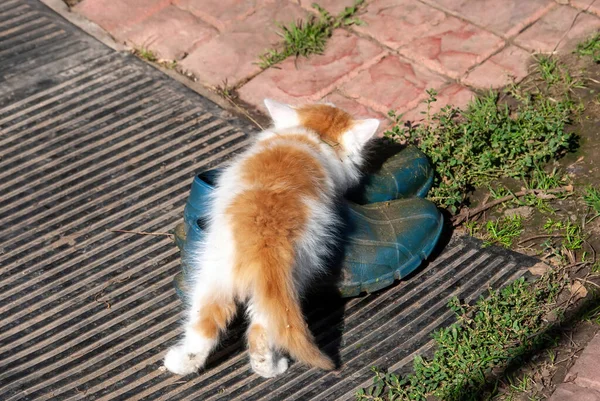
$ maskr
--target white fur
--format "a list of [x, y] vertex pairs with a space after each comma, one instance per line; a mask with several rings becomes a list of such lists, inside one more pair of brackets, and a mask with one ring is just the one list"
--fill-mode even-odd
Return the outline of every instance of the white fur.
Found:
[[[187, 263], [194, 274], [190, 305], [188, 309], [184, 336], [180, 343], [169, 350], [165, 358], [165, 368], [176, 374], [189, 374], [203, 367], [207, 357], [217, 344], [217, 339], [202, 338], [193, 328], [203, 304], [209, 299], [219, 299], [225, 302], [234, 300], [248, 302], [248, 315], [252, 324], [259, 324], [269, 330], [270, 317], [256, 309], [250, 294], [235, 292], [232, 279], [235, 256], [233, 234], [226, 210], [239, 193], [251, 188], [240, 179], [242, 166], [247, 159], [264, 149], [263, 140], [277, 136], [283, 138], [289, 134], [304, 134], [320, 146], [317, 153], [312, 146], [296, 141], [290, 140], [286, 143], [306, 152], [316, 158], [326, 173], [326, 184], [318, 199], [303, 199], [309, 211], [309, 222], [297, 245], [294, 272], [295, 286], [300, 294], [325, 267], [323, 262], [330, 252], [329, 244], [333, 243], [331, 228], [337, 224], [334, 199], [359, 181], [364, 145], [374, 134], [378, 125], [378, 120], [366, 120], [358, 122], [343, 137], [341, 155], [328, 145], [322, 142], [316, 133], [298, 126], [299, 119], [293, 107], [266, 99], [265, 103], [274, 121], [274, 128], [263, 131], [252, 146], [230, 164], [219, 178], [210, 207], [210, 218], [205, 243], [186, 245]], [[272, 340], [259, 351], [250, 355], [250, 361], [253, 371], [264, 377], [273, 377], [287, 370], [288, 362], [276, 349]]]

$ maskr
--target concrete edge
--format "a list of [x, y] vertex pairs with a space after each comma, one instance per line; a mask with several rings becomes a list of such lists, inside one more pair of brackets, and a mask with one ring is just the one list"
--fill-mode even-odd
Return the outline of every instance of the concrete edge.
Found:
[[126, 49], [125, 46], [119, 43], [102, 28], [98, 25], [82, 16], [76, 13], [72, 12], [70, 8], [65, 4], [63, 0], [39, 0], [45, 5], [71, 23], [84, 31], [114, 50], [118, 51], [122, 51]]

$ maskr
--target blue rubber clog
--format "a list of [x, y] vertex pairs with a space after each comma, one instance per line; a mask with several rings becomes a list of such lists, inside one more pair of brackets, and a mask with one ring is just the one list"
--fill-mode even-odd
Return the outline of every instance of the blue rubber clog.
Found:
[[429, 162], [427, 156], [416, 147], [410, 146], [390, 156], [380, 165], [370, 165], [366, 167], [366, 173], [358, 186], [346, 194], [346, 198], [359, 204], [369, 204], [394, 200], [403, 198], [418, 197], [424, 198], [432, 187], [434, 176], [434, 171]]
[[[415, 148], [408, 148], [386, 160], [377, 172], [369, 174], [363, 183], [362, 190], [349, 194], [349, 198], [364, 205], [349, 201], [344, 211], [345, 226], [343, 232], [343, 257], [334, 283], [344, 297], [356, 296], [363, 292], [372, 292], [386, 287], [414, 271], [432, 252], [440, 237], [443, 224], [442, 216], [433, 203], [421, 198], [426, 195], [432, 184], [433, 172], [425, 156]], [[202, 239], [208, 211], [206, 199], [213, 190], [217, 178], [222, 169], [207, 170], [195, 177], [184, 213], [184, 222], [175, 229], [175, 241], [185, 255], [186, 245]], [[188, 273], [186, 264], [182, 262], [182, 272], [175, 277], [175, 286], [180, 296], [185, 296]]]

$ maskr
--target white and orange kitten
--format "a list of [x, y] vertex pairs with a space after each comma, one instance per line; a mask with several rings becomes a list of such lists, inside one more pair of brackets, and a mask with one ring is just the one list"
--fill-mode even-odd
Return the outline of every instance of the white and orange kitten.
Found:
[[205, 242], [196, 244], [187, 261], [194, 274], [183, 339], [169, 350], [164, 360], [165, 366], [171, 372], [182, 375], [194, 372], [201, 368], [218, 342], [219, 335], [236, 313], [236, 302], [246, 303], [250, 322], [247, 337], [251, 365], [255, 373], [268, 378], [283, 373], [289, 365], [284, 353], [307, 365], [327, 370], [335, 368], [333, 361], [319, 350], [302, 314], [300, 300], [305, 289], [325, 268], [324, 261], [331, 251], [332, 229], [337, 223], [335, 200], [359, 179], [365, 144], [374, 136], [379, 124], [377, 119], [355, 120], [347, 113], [329, 104], [308, 105], [296, 108], [266, 99], [266, 104], [275, 126], [259, 134], [255, 143], [228, 166], [219, 178], [210, 207], [210, 219]]

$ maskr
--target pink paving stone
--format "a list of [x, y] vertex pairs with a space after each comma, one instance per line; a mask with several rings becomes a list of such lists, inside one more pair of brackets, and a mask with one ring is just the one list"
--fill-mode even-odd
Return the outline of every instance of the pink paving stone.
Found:
[[548, 401], [600, 401], [600, 392], [595, 391], [591, 389], [580, 387], [576, 385], [569, 383], [563, 383], [558, 386]]
[[446, 19], [437, 26], [432, 28], [429, 33], [399, 49], [399, 53], [412, 60], [420, 63], [437, 72], [456, 79], [462, 76], [468, 69], [484, 60], [504, 45], [504, 41], [498, 37], [463, 21], [451, 17]]
[[[450, 85], [440, 90], [436, 97], [437, 101], [431, 104], [430, 114], [433, 114], [441, 110], [441, 108], [447, 105], [451, 105], [458, 108], [465, 109], [469, 102], [475, 97], [475, 93], [463, 86], [458, 84], [450, 84]], [[416, 123], [421, 123], [426, 117], [424, 113], [427, 111], [427, 105], [421, 102], [416, 108], [404, 114], [403, 119], [406, 121], [410, 121]]]
[[600, 18], [584, 13], [579, 14], [574, 25], [572, 25], [575, 18], [579, 11], [569, 6], [557, 6], [556, 8], [543, 17], [529, 28], [522, 33], [515, 39], [515, 43], [533, 51], [546, 52], [551, 52], [555, 50], [560, 50], [571, 45], [574, 40], [582, 39], [600, 29]]
[[190, 52], [197, 46], [213, 37], [218, 33], [216, 29], [202, 21], [190, 13], [172, 6], [163, 9], [141, 22], [114, 35], [135, 46], [149, 48], [158, 53], [159, 58], [180, 60], [185, 54]]
[[353, 0], [321, 0], [317, 1], [313, 0], [298, 0], [297, 2], [303, 7], [308, 10], [314, 13], [318, 13], [312, 6], [315, 2], [333, 15], [336, 15], [343, 11], [346, 7], [350, 7], [354, 5], [355, 1]]
[[600, 2], [596, 0], [597, 1], [591, 0], [571, 0], [570, 4], [575, 7], [582, 10], [586, 10], [597, 15], [598, 16], [600, 16]]
[[368, 5], [366, 13], [360, 16], [360, 17], [367, 25], [354, 27], [357, 31], [371, 36], [376, 39], [381, 43], [395, 49], [433, 32], [438, 33], [437, 26], [448, 18], [446, 14], [432, 7], [413, 0], [376, 0]]
[[400, 54], [410, 59], [418, 62], [437, 72], [456, 78], [460, 77], [472, 66], [482, 61], [505, 44], [501, 38], [464, 21], [446, 14], [430, 6], [411, 0], [376, 0], [368, 6], [367, 14], [360, 16], [368, 25], [357, 27], [358, 31], [369, 35], [388, 46], [399, 49]]
[[238, 0], [173, 0], [174, 5], [184, 10], [188, 11], [222, 31], [232, 24], [242, 20], [250, 15], [258, 9], [268, 4], [273, 3], [273, 0], [246, 0], [242, 1]]
[[600, 332], [590, 341], [567, 375], [565, 381], [572, 381], [579, 386], [590, 388], [600, 392], [600, 370], [599, 366], [600, 356]]
[[351, 115], [357, 119], [375, 118], [380, 120], [380, 125], [378, 131], [379, 136], [390, 126], [390, 120], [384, 115], [373, 110], [368, 107], [363, 105], [352, 99], [346, 97], [339, 93], [335, 92], [324, 97], [322, 101], [331, 103], [351, 114]]
[[351, 79], [359, 67], [364, 67], [375, 62], [384, 55], [383, 49], [369, 41], [361, 38], [344, 30], [336, 30], [334, 34], [328, 43], [324, 54], [295, 60], [290, 58], [281, 63], [277, 67], [266, 70], [243, 86], [239, 91], [240, 99], [264, 111], [263, 98], [271, 98], [292, 104], [299, 104], [319, 100], [342, 82]]
[[438, 89], [443, 86], [445, 82], [443, 78], [419, 66], [395, 56], [389, 56], [361, 73], [355, 78], [340, 89], [347, 96], [354, 99], [384, 114], [393, 109], [401, 113], [415, 108], [426, 95], [425, 90], [431, 88]]
[[554, 1], [550, 0], [441, 0], [424, 0], [425, 2], [440, 6], [498, 34], [509, 37], [513, 36], [519, 32], [524, 28], [538, 19], [554, 6]]
[[117, 1], [113, 0], [84, 0], [73, 9], [98, 25], [113, 34], [116, 30], [122, 30], [145, 19], [169, 5], [171, 0], [121, 0]]
[[210, 86], [221, 85], [226, 80], [229, 85], [234, 85], [261, 71], [257, 63], [260, 55], [280, 41], [277, 22], [288, 23], [306, 15], [305, 11], [298, 6], [285, 0], [279, 0], [274, 5], [262, 8], [243, 21], [232, 25], [227, 31], [200, 45], [181, 62], [181, 66], [195, 74], [201, 83]]
[[503, 87], [511, 83], [517, 83], [527, 76], [529, 65], [531, 62], [531, 57], [530, 53], [518, 47], [511, 45], [492, 57], [470, 72], [462, 81], [466, 84], [480, 89], [499, 88]]

